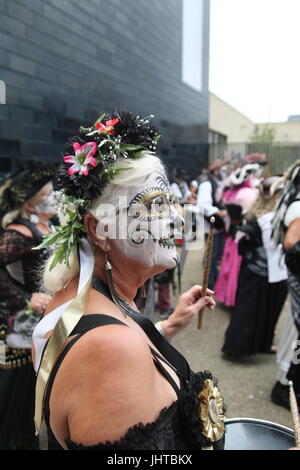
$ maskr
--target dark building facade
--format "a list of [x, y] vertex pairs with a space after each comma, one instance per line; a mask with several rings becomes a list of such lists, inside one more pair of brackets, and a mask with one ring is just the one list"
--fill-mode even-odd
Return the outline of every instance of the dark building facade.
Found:
[[208, 156], [208, 96], [209, 0], [196, 0], [202, 4], [202, 26], [199, 30], [202, 51], [199, 55], [202, 82], [200, 91], [185, 83], [182, 78], [183, 6], [185, 2], [192, 1], [191, 6], [195, 0], [0, 0], [0, 79], [6, 83], [6, 104], [0, 104], [0, 173], [9, 171], [16, 157], [27, 158], [58, 159], [63, 149], [65, 140], [75, 133], [81, 123], [89, 124], [95, 121], [99, 115], [114, 108], [127, 109], [142, 116], [155, 115], [154, 123], [158, 126], [162, 137], [159, 146], [159, 152], [170, 171], [177, 166], [186, 167], [192, 177], [206, 164]]

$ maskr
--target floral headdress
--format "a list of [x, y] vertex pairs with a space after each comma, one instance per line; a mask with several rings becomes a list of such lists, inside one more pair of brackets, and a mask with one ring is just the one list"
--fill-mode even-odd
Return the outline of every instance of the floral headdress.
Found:
[[60, 211], [69, 217], [67, 223], [61, 227], [57, 227], [57, 232], [46, 237], [43, 242], [38, 248], [55, 244], [55, 255], [50, 266], [50, 271], [59, 263], [65, 263], [69, 266], [69, 256], [76, 248], [79, 241], [86, 233], [86, 229], [82, 222], [84, 216], [93, 201], [101, 195], [105, 187], [118, 173], [130, 169], [120, 167], [118, 163], [122, 159], [137, 159], [147, 154], [155, 154], [157, 143], [160, 137], [150, 121], [154, 116], [142, 118], [125, 111], [121, 113], [102, 114], [92, 127], [80, 127], [80, 135], [72, 138], [68, 141], [66, 154], [63, 158], [64, 162], [58, 170], [57, 187], [59, 191], [55, 194]]

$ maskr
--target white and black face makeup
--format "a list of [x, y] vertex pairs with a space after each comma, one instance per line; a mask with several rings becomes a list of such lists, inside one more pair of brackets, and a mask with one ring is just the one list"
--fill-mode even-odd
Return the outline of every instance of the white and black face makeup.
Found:
[[50, 195], [42, 199], [39, 203], [35, 205], [36, 212], [39, 214], [51, 214], [55, 215], [57, 212], [56, 205], [55, 207], [55, 202], [52, 192]]
[[51, 181], [42, 187], [34, 196], [27, 201], [30, 207], [35, 213], [40, 214], [47, 214], [51, 216], [57, 213], [55, 202], [53, 195], [53, 186]]
[[[167, 268], [171, 268], [175, 266], [177, 262], [177, 255], [175, 243], [176, 231], [181, 230], [183, 226], [183, 220], [176, 208], [176, 199], [171, 190], [169, 182], [165, 174], [159, 172], [155, 172], [134, 185], [125, 189], [119, 197], [119, 206], [116, 210], [116, 226], [113, 231], [115, 232], [116, 236], [113, 242], [125, 256], [147, 267], [160, 266]], [[103, 223], [99, 222], [97, 229], [97, 233], [102, 239], [105, 235], [103, 232]], [[108, 237], [112, 240], [111, 222], [110, 224]]]

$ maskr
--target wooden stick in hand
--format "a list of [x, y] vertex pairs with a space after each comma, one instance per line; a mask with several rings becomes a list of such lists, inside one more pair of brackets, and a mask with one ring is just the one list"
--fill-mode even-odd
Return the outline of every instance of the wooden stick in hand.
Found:
[[294, 430], [295, 439], [295, 443], [297, 448], [300, 448], [300, 420], [297, 402], [293, 387], [293, 382], [289, 380], [289, 395], [292, 418]]
[[[202, 297], [206, 296], [206, 294], [208, 286], [208, 282], [210, 270], [211, 262], [213, 247], [213, 241], [214, 229], [213, 224], [215, 223], [215, 219], [216, 218], [212, 217], [210, 219], [211, 227], [209, 231], [207, 241], [205, 255], [204, 266], [202, 286]], [[202, 328], [204, 312], [204, 308], [199, 311], [198, 318], [198, 329]]]

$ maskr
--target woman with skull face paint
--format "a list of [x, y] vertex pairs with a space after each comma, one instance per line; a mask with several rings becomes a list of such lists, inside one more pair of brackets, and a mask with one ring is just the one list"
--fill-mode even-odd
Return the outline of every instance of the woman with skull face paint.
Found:
[[34, 434], [34, 398], [35, 376], [31, 358], [31, 338], [32, 332], [47, 304], [50, 299], [48, 295], [38, 292], [39, 288], [37, 280], [33, 273], [46, 257], [48, 250], [31, 251], [41, 242], [43, 235], [51, 231], [47, 221], [53, 214], [53, 210], [46, 201], [52, 191], [52, 180], [55, 170], [54, 165], [42, 165], [33, 161], [23, 163], [11, 174], [4, 180], [0, 190], [0, 203], [1, 211], [5, 214], [2, 220], [2, 226], [4, 230], [0, 238], [0, 329], [1, 351], [0, 376], [0, 449], [30, 449], [38, 447], [38, 441]]
[[54, 250], [45, 268], [44, 279], [45, 286], [54, 293], [45, 315], [33, 333], [33, 354], [37, 375], [35, 423], [38, 431], [44, 414], [51, 449], [136, 450], [193, 449], [222, 448], [224, 428], [224, 405], [215, 379], [210, 372], [193, 373], [184, 357], [166, 341], [192, 320], [203, 306], [214, 308], [211, 291], [203, 298], [201, 286], [195, 286], [181, 296], [173, 314], [159, 325], [160, 333], [150, 320], [140, 315], [134, 302], [137, 290], [149, 278], [166, 269], [174, 267], [177, 261], [174, 230], [183, 223], [163, 167], [155, 152], [158, 135], [148, 118], [142, 119], [129, 113], [103, 115], [91, 128], [81, 128], [79, 136], [72, 139], [58, 177], [60, 191], [59, 210], [66, 217], [59, 232], [45, 240], [44, 245], [54, 243]]

